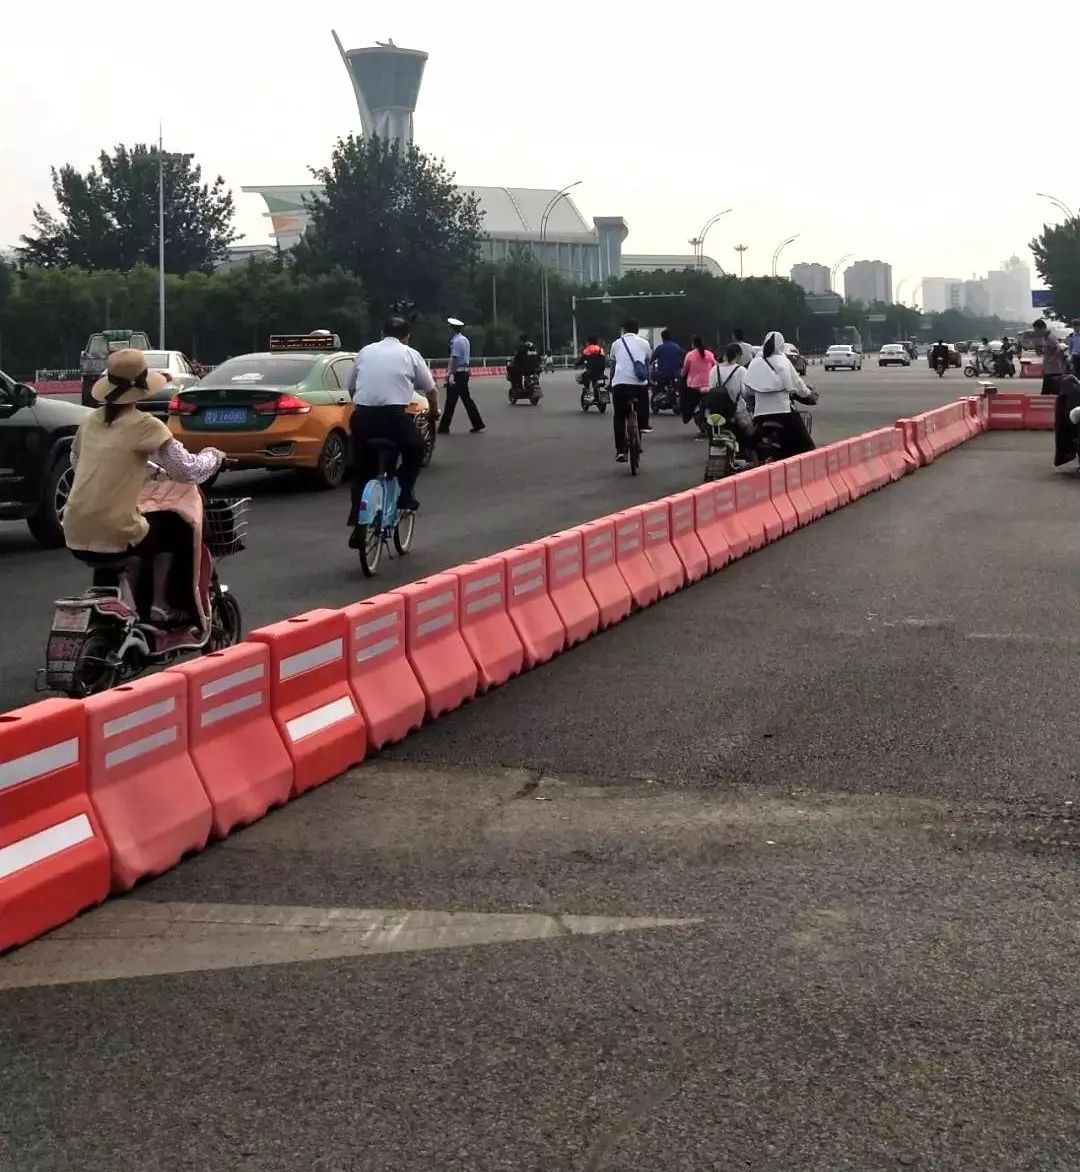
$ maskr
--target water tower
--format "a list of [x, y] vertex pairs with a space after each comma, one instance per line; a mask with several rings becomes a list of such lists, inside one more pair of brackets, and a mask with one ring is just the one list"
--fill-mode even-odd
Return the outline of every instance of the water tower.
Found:
[[413, 142], [413, 118], [428, 53], [422, 51], [400, 48], [391, 41], [364, 48], [345, 50], [336, 32], [331, 32], [350, 77], [358, 105], [363, 133], [368, 136], [375, 135], [404, 147]]

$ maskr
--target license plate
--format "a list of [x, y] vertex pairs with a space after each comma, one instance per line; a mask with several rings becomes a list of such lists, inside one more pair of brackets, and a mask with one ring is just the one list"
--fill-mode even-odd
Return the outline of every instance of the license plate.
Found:
[[66, 610], [57, 610], [54, 614], [52, 625], [53, 630], [59, 632], [71, 632], [80, 633], [88, 630], [92, 611], [89, 607], [76, 609]]
[[205, 408], [203, 414], [204, 423], [212, 424], [231, 425], [244, 424], [247, 420], [247, 408]]

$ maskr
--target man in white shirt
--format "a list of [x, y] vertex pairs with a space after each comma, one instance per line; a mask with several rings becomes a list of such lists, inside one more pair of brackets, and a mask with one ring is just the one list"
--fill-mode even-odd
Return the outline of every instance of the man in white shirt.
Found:
[[354, 404], [351, 425], [353, 456], [352, 504], [349, 522], [355, 528], [349, 546], [354, 549], [360, 537], [356, 524], [364, 487], [369, 480], [378, 474], [378, 457], [366, 441], [377, 439], [391, 440], [400, 452], [397, 476], [400, 488], [400, 509], [417, 510], [420, 503], [414, 498], [414, 488], [423, 460], [424, 444], [412, 418], [406, 411], [416, 391], [429, 396], [435, 389], [434, 379], [424, 358], [408, 344], [412, 324], [403, 316], [391, 316], [383, 323], [383, 340], [365, 346], [358, 354], [347, 382]]
[[[649, 402], [647, 370], [652, 353], [652, 347], [638, 335], [639, 323], [635, 318], [629, 318], [624, 322], [622, 336], [613, 343], [609, 351], [610, 383], [612, 392], [614, 433], [616, 450], [616, 462], [627, 462], [626, 420], [631, 408], [636, 411], [640, 433], [649, 433]], [[647, 375], [641, 379], [634, 363], [643, 364]]]

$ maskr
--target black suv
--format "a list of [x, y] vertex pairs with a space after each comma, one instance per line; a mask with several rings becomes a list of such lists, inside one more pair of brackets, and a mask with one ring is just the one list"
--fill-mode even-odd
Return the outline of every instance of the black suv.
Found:
[[26, 520], [32, 534], [41, 546], [50, 547], [63, 545], [62, 517], [73, 478], [70, 457], [72, 439], [79, 425], [91, 412], [87, 408], [60, 400], [39, 398], [33, 389], [12, 379], [0, 370], [0, 520]]

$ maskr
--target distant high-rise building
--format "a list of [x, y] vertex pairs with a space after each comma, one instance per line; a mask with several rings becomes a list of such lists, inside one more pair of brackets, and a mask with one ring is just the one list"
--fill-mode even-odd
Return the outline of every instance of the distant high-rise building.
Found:
[[990, 316], [990, 299], [988, 282], [984, 279], [971, 279], [963, 282], [962, 305], [964, 311], [974, 316]]
[[819, 295], [829, 292], [830, 271], [827, 266], [817, 263], [798, 263], [793, 266], [790, 272], [790, 278], [792, 282], [798, 285], [808, 294]]
[[871, 304], [875, 302], [891, 303], [893, 298], [892, 272], [891, 265], [879, 260], [859, 260], [846, 269], [844, 274], [845, 294], [847, 300]]
[[1003, 262], [1000, 269], [989, 272], [986, 281], [988, 289], [989, 312], [1006, 321], [1014, 323], [1026, 322], [1032, 313], [1031, 282], [1030, 269], [1015, 255]]
[[923, 307], [924, 312], [933, 313], [942, 313], [952, 309], [961, 310], [963, 306], [964, 282], [956, 278], [924, 277], [922, 281]]

